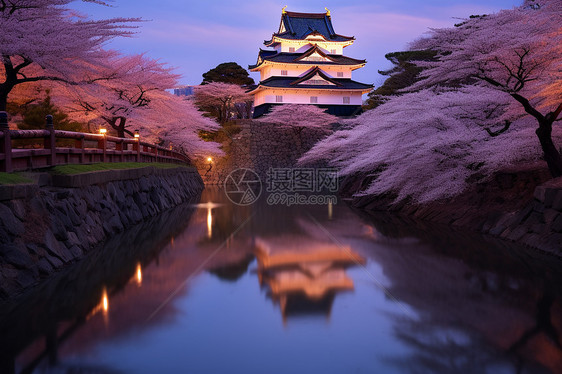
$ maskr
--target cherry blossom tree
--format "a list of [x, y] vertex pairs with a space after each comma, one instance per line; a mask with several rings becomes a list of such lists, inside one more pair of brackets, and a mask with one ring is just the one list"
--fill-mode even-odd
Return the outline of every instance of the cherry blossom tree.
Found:
[[[349, 129], [336, 132], [316, 145], [299, 160], [303, 165], [322, 160], [339, 169], [342, 175], [360, 174], [371, 177], [372, 181], [361, 194], [375, 194], [392, 193], [397, 201], [411, 199], [416, 202], [426, 202], [454, 196], [463, 192], [471, 183], [487, 180], [496, 171], [509, 166], [539, 159], [541, 150], [533, 135], [534, 128], [533, 121], [507, 94], [499, 93], [494, 89], [478, 86], [468, 86], [455, 89], [434, 88], [398, 96], [346, 123]], [[514, 122], [502, 136], [490, 136], [489, 132], [495, 133], [501, 130], [506, 119]], [[562, 129], [556, 129], [553, 136], [562, 142]]]
[[274, 124], [278, 127], [288, 129], [294, 133], [295, 143], [296, 148], [300, 155], [302, 152], [302, 132], [306, 129], [313, 129], [328, 134], [332, 132], [332, 125], [338, 122], [338, 118], [327, 113], [325, 109], [320, 108], [314, 105], [304, 104], [285, 104], [273, 107], [268, 114], [259, 118], [255, 121], [266, 123], [270, 123]]
[[197, 135], [200, 130], [215, 131], [220, 127], [217, 123], [201, 114], [190, 100], [175, 96], [167, 91], [177, 85], [177, 76], [163, 64], [156, 60], [150, 59], [143, 55], [125, 56], [115, 54], [110, 60], [97, 67], [93, 75], [99, 79], [90, 79], [94, 83], [86, 84], [56, 86], [53, 90], [53, 100], [67, 111], [73, 119], [99, 126], [109, 125], [119, 137], [132, 136], [135, 130], [139, 130], [143, 138], [156, 143], [181, 148], [191, 155], [198, 154], [221, 154], [217, 143], [202, 141]]
[[338, 118], [327, 113], [325, 109], [320, 108], [314, 105], [302, 104], [286, 104], [282, 105], [274, 106], [268, 114], [257, 119], [257, 121], [277, 124], [278, 126], [283, 127], [293, 128], [300, 132], [301, 131], [306, 128], [310, 128], [321, 129], [327, 132], [331, 132], [331, 125], [338, 122]]
[[[88, 20], [72, 11], [66, 6], [73, 0], [11, 0], [0, 2], [0, 53], [2, 61], [0, 65], [0, 111], [6, 110], [8, 95], [16, 86], [32, 82], [53, 81], [72, 83], [85, 80], [82, 74], [92, 72], [92, 68], [104, 62], [111, 53], [102, 49], [104, 44], [115, 37], [131, 35], [131, 23], [139, 19], [116, 18], [96, 21]], [[104, 5], [104, 1], [90, 1]]]
[[[453, 28], [432, 30], [429, 36], [413, 43], [412, 49], [437, 51], [437, 61], [416, 62], [422, 69], [422, 80], [403, 90], [401, 96], [391, 98], [384, 104], [347, 123], [348, 129], [337, 132], [320, 142], [301, 159], [301, 164], [324, 160], [340, 169], [343, 175], [357, 174], [369, 178], [370, 184], [358, 194], [392, 194], [399, 200], [410, 199], [418, 203], [446, 198], [462, 193], [470, 184], [487, 180], [497, 171], [526, 162], [534, 162], [544, 157], [553, 176], [560, 176], [560, 156], [554, 144], [562, 141], [562, 128], [553, 125], [560, 115], [562, 100], [562, 2], [552, 0], [526, 1], [521, 7], [485, 16], [474, 17]], [[537, 143], [534, 133], [540, 138]]]
[[[421, 74], [424, 79], [412, 87], [416, 89], [438, 85], [451, 85], [474, 82], [506, 93], [531, 116], [535, 119], [538, 125], [536, 132], [544, 154], [544, 158], [553, 177], [562, 176], [562, 158], [552, 139], [553, 123], [559, 121], [562, 110], [562, 29], [562, 2], [558, 0], [526, 0], [521, 7], [489, 15], [471, 18], [454, 28], [434, 29], [428, 37], [418, 40], [411, 45], [413, 49], [438, 51], [438, 60], [419, 64], [426, 69]], [[508, 120], [505, 124], [505, 130], [512, 123]]]
[[216, 118], [222, 124], [230, 120], [234, 111], [236, 111], [236, 105], [242, 105], [246, 106], [249, 103], [253, 102], [253, 97], [245, 92], [246, 90], [235, 84], [231, 84], [219, 82], [212, 82], [204, 85], [196, 86], [194, 91], [196, 105], [200, 108]]
[[162, 103], [170, 99], [171, 95], [166, 95], [162, 93], [176, 86], [178, 76], [172, 73], [172, 69], [153, 59], [148, 58], [142, 54], [130, 56], [124, 56], [116, 54], [96, 68], [89, 81], [94, 83], [62, 87], [57, 91], [59, 95], [58, 100], [71, 112], [83, 114], [86, 120], [101, 119], [113, 129], [119, 137], [125, 137], [126, 134], [133, 136], [132, 126], [135, 120], [142, 121], [146, 115], [144, 112], [157, 109]]
[[143, 112], [143, 117], [132, 121], [134, 125], [140, 132], [141, 136], [153, 142], [172, 146], [191, 156], [207, 158], [210, 154], [216, 157], [224, 155], [219, 143], [208, 141], [203, 141], [199, 136], [199, 131], [217, 131], [220, 127], [218, 123], [211, 119], [203, 116], [191, 100], [177, 96], [165, 91], [158, 91], [158, 95], [153, 94], [149, 109]]

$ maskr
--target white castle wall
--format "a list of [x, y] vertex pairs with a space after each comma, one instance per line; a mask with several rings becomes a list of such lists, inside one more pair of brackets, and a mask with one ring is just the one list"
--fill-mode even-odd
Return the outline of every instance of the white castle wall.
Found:
[[[318, 97], [317, 105], [362, 105], [362, 96], [360, 92], [343, 91], [332, 91], [317, 89], [276, 89], [272, 88], [258, 92], [255, 96], [255, 106], [256, 106], [268, 103], [287, 104], [291, 103], [298, 104], [311, 104], [310, 97], [314, 96]], [[283, 96], [283, 103], [276, 102], [276, 96]], [[350, 103], [343, 103], [343, 97], [350, 97]]]
[[[302, 53], [306, 51], [313, 45], [318, 45], [325, 53], [332, 54], [343, 54], [343, 48], [345, 47], [340, 44], [342, 43], [328, 42], [322, 42], [307, 40], [298, 40], [292, 41], [288, 40], [286, 41], [284, 40], [274, 48], [279, 52], [285, 52], [289, 53], [291, 48], [295, 48], [295, 53]], [[331, 52], [335, 49], [335, 53]]]

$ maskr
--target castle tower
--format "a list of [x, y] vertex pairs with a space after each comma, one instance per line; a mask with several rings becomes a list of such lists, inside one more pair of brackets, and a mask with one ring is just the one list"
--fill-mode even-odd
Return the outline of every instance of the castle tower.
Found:
[[266, 114], [273, 105], [288, 104], [313, 104], [323, 108], [327, 108], [329, 113], [340, 116], [348, 116], [359, 112], [362, 104], [362, 94], [369, 92], [373, 86], [352, 80], [352, 72], [366, 65], [366, 61], [343, 56], [343, 49], [353, 43], [355, 38], [336, 34], [332, 26], [330, 10], [325, 13], [305, 13], [287, 12], [284, 7], [278, 32], [273, 34], [271, 40], [265, 41], [264, 45], [274, 50], [260, 50], [256, 64], [249, 66], [250, 71], [260, 71], [260, 83], [250, 92], [254, 97], [254, 118]]

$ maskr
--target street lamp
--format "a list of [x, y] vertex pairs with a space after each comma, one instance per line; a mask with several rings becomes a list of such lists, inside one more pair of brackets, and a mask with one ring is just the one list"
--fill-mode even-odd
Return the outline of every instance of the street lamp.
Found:
[[99, 130], [100, 134], [105, 135], [107, 133], [107, 129], [103, 127], [102, 126]]
[[140, 137], [139, 130], [135, 130], [134, 135], [135, 140], [139, 140]]

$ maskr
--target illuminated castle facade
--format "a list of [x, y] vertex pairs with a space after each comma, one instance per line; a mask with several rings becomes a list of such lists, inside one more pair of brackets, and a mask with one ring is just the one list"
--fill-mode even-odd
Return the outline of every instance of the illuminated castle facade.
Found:
[[312, 104], [327, 109], [330, 114], [347, 116], [359, 113], [362, 102], [362, 94], [369, 92], [373, 86], [352, 80], [352, 72], [364, 66], [366, 61], [344, 56], [343, 49], [354, 42], [355, 38], [336, 34], [332, 26], [330, 10], [325, 13], [305, 13], [287, 12], [284, 7], [278, 32], [273, 34], [271, 40], [265, 41], [265, 45], [273, 50], [260, 50], [256, 64], [249, 66], [250, 71], [260, 72], [260, 83], [250, 92], [254, 97], [254, 117], [258, 117], [268, 112], [272, 106], [283, 104]]

